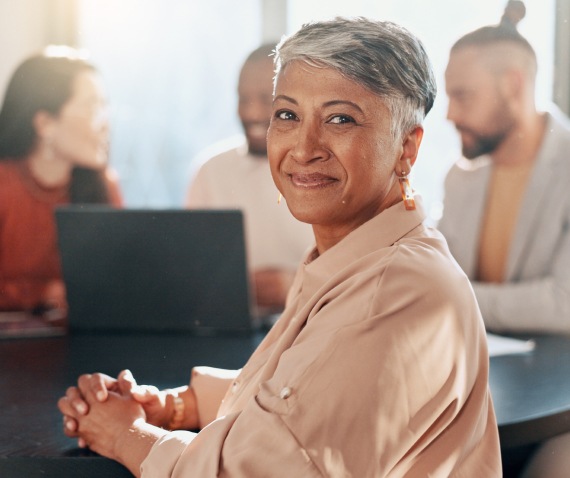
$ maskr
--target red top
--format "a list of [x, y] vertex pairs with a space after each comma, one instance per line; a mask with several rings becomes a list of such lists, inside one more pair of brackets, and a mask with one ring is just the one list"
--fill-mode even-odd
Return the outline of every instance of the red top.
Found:
[[[56, 228], [53, 210], [58, 206], [70, 203], [68, 187], [46, 188], [38, 184], [30, 173], [26, 161], [18, 160], [0, 161], [0, 310], [30, 310], [41, 304], [51, 303], [65, 307], [64, 291], [59, 254], [57, 247]], [[112, 205], [119, 207], [122, 201], [117, 179], [109, 170], [106, 175]]]

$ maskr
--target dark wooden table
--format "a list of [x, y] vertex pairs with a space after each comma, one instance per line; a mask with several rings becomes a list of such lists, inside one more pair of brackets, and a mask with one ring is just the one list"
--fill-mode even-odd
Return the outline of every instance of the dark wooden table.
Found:
[[[56, 405], [57, 400], [81, 373], [99, 371], [114, 375], [128, 367], [140, 383], [156, 384], [160, 389], [188, 383], [191, 366], [202, 364], [227, 368], [240, 368], [261, 339], [261, 335], [249, 337], [214, 337], [131, 335], [75, 335], [70, 337], [0, 341], [0, 478], [93, 477], [123, 477], [132, 476], [121, 465], [77, 448], [75, 442], [63, 434], [61, 417]], [[536, 350], [530, 353], [492, 358], [490, 380], [503, 448], [514, 448], [534, 443], [570, 430], [570, 337], [536, 337]]]
[[112, 461], [77, 448], [75, 441], [66, 437], [62, 431], [62, 418], [55, 404], [68, 386], [73, 384], [81, 373], [100, 371], [115, 377], [121, 369], [129, 368], [139, 383], [152, 384], [164, 388], [188, 384], [191, 366], [208, 365], [225, 368], [241, 368], [261, 339], [261, 335], [230, 337], [200, 337], [180, 335], [75, 335], [70, 337], [4, 340], [0, 341], [0, 478], [98, 477], [133, 477], [124, 467]]
[[490, 382], [500, 433], [502, 448], [512, 448], [533, 444], [562, 433], [570, 431], [570, 337], [562, 336], [535, 336], [536, 348], [531, 352], [521, 354], [491, 357]]

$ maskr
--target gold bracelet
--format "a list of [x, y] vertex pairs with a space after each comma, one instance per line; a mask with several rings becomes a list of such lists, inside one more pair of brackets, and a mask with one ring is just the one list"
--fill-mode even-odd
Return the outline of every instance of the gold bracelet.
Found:
[[180, 428], [184, 420], [185, 404], [182, 398], [176, 393], [172, 393], [171, 395], [173, 399], [173, 411], [168, 425], [170, 430], [175, 430]]

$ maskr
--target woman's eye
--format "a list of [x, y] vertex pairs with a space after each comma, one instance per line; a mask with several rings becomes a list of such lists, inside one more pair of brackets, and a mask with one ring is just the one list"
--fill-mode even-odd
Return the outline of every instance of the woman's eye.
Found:
[[297, 119], [296, 115], [290, 111], [286, 110], [280, 110], [282, 111], [277, 111], [275, 115], [277, 119], [286, 120], [293, 120]]
[[332, 124], [340, 124], [351, 123], [355, 123], [355, 120], [351, 117], [347, 115], [336, 115], [332, 117], [331, 117], [328, 122]]

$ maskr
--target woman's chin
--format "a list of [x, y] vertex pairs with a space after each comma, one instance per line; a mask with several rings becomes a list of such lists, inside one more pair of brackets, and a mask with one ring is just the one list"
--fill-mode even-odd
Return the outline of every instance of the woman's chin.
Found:
[[330, 207], [324, 206], [319, 207], [315, 205], [310, 206], [308, 205], [304, 205], [300, 207], [293, 207], [289, 206], [289, 209], [292, 214], [298, 221], [310, 224], [321, 224], [329, 222], [329, 219], [336, 213]]
[[100, 170], [104, 169], [107, 165], [108, 161], [108, 157], [106, 153], [99, 153], [79, 158], [74, 161], [74, 166], [89, 169], [96, 170]]

